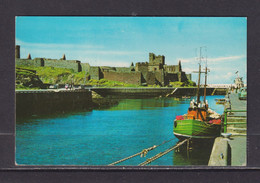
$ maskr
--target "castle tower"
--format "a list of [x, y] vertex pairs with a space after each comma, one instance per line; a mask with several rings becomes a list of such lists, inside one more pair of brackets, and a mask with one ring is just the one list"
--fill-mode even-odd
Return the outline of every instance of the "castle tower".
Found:
[[154, 61], [155, 57], [154, 53], [149, 53], [149, 61], [150, 63]]
[[61, 60], [66, 60], [66, 57], [64, 53]]
[[20, 57], [20, 45], [16, 45], [15, 48], [15, 58], [19, 59]]
[[31, 59], [31, 54], [29, 53], [27, 57], [27, 59]]
[[182, 72], [181, 64], [181, 60], [179, 60], [179, 72]]

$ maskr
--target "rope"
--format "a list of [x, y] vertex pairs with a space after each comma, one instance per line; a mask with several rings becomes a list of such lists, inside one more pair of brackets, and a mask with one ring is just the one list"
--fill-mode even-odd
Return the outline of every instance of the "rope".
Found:
[[130, 156], [123, 159], [117, 161], [110, 164], [109, 164], [110, 166], [113, 165], [117, 164], [132, 158], [137, 156], [140, 155], [141, 157], [145, 157], [149, 151], [150, 151], [160, 146], [173, 140], [177, 138], [175, 137], [169, 140], [165, 141], [164, 141], [160, 144], [159, 145], [155, 145], [146, 149], [143, 149], [142, 151]]
[[157, 154], [151, 158], [150, 158], [143, 162], [144, 163], [139, 164], [139, 166], [143, 166], [149, 164], [153, 161], [161, 157], [175, 149], [183, 144], [191, 138], [187, 139], [186, 139], [170, 148], [164, 151]]

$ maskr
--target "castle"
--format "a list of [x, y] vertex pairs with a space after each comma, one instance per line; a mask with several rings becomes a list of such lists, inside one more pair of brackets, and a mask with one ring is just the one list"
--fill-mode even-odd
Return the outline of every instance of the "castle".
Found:
[[94, 79], [99, 80], [103, 78], [108, 80], [119, 81], [131, 84], [142, 85], [154, 85], [167, 86], [171, 82], [179, 81], [182, 82], [189, 80], [191, 80], [191, 74], [187, 74], [182, 71], [181, 61], [179, 61], [178, 65], [165, 65], [165, 56], [157, 56], [153, 53], [149, 53], [149, 62], [137, 62], [134, 67], [133, 63], [128, 67], [119, 67], [97, 66], [91, 66], [87, 63], [82, 63], [78, 60], [66, 60], [65, 53], [61, 59], [37, 58], [32, 59], [30, 53], [26, 59], [20, 59], [20, 46], [16, 44], [15, 51], [15, 58], [16, 66], [52, 67], [62, 68], [73, 69], [74, 72], [79, 72], [83, 71], [87, 72], [91, 76], [87, 79]]

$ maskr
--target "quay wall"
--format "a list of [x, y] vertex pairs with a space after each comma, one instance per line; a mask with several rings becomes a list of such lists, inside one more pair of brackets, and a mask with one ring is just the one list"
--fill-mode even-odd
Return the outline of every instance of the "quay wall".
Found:
[[18, 117], [21, 116], [48, 114], [59, 112], [63, 112], [75, 110], [81, 110], [90, 108], [92, 105], [92, 95], [91, 91], [87, 90], [79, 90], [77, 91], [58, 91], [60, 92], [52, 91], [24, 91], [16, 91], [16, 114]]
[[208, 165], [211, 166], [226, 166], [231, 165], [231, 149], [227, 138], [219, 137], [217, 137], [214, 142], [214, 143], [210, 157], [210, 159]]

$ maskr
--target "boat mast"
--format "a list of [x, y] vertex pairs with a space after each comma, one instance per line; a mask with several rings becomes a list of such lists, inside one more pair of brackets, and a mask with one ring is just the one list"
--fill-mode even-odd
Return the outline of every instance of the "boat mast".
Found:
[[204, 93], [204, 104], [206, 104], [206, 93], [207, 79], [207, 67], [206, 65], [205, 76], [205, 80]]
[[199, 104], [200, 100], [199, 89], [200, 91], [200, 82], [201, 68], [201, 48], [203, 47], [200, 47], [200, 56], [199, 69], [199, 74], [198, 81], [197, 94], [197, 106]]

